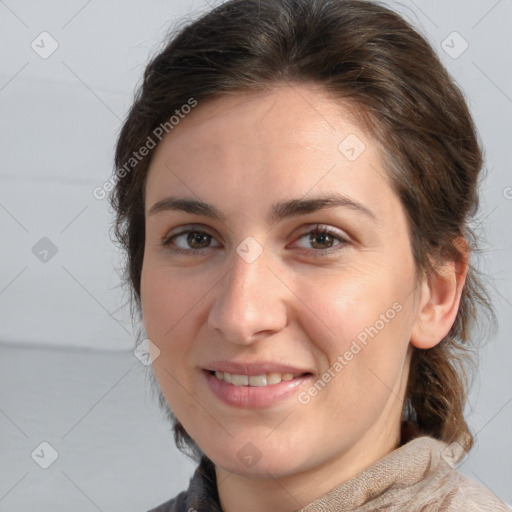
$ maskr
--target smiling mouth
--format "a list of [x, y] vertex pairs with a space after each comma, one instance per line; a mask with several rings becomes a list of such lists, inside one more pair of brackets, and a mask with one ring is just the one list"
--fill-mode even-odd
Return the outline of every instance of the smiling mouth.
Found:
[[272, 373], [257, 375], [240, 375], [217, 371], [209, 371], [208, 373], [215, 376], [220, 381], [236, 386], [263, 387], [275, 385], [280, 383], [283, 381], [291, 381], [297, 378], [312, 375], [308, 372], [295, 374], [291, 373]]

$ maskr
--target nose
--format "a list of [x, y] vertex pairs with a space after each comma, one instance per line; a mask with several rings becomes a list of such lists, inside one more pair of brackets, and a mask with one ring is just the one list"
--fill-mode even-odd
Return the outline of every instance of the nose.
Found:
[[209, 327], [220, 332], [222, 338], [232, 343], [243, 345], [249, 345], [262, 338], [281, 331], [286, 325], [287, 321], [286, 300], [287, 289], [276, 276], [276, 272], [269, 268], [268, 261], [263, 254], [255, 261], [249, 263], [235, 253], [232, 268], [215, 289], [214, 301], [208, 315], [208, 323]]

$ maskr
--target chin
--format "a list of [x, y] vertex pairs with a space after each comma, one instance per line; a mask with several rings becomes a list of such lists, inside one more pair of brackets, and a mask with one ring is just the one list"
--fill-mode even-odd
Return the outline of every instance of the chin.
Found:
[[224, 450], [220, 452], [216, 451], [207, 454], [217, 467], [221, 468], [225, 471], [246, 477], [263, 479], [274, 478], [285, 478], [294, 474], [300, 471], [304, 471], [315, 465], [315, 461], [310, 457], [299, 454], [293, 449], [282, 450], [269, 449], [259, 450], [255, 445], [249, 441], [242, 445], [241, 449], [228, 451]]

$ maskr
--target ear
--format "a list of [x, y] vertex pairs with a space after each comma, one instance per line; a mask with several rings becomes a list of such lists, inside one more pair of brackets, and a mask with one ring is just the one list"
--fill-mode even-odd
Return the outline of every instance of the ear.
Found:
[[420, 298], [411, 335], [411, 345], [421, 349], [426, 349], [434, 347], [446, 336], [452, 327], [458, 311], [462, 292], [466, 280], [469, 257], [469, 248], [466, 241], [461, 237], [457, 237], [455, 244], [462, 255], [460, 261], [448, 260], [437, 266], [434, 274], [426, 277], [420, 285]]

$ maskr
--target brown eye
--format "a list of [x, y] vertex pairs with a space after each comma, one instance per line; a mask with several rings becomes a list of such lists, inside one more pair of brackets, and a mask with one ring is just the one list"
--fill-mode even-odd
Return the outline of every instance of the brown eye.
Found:
[[316, 249], [327, 249], [333, 246], [334, 237], [330, 234], [325, 232], [314, 232], [310, 234], [310, 238], [309, 240], [312, 246]]
[[351, 243], [349, 238], [341, 232], [329, 226], [316, 225], [314, 229], [312, 229], [300, 236], [295, 246], [304, 249], [308, 249], [308, 253], [312, 256], [326, 256], [333, 255], [347, 247]]
[[163, 240], [162, 244], [174, 252], [186, 254], [187, 253], [203, 252], [203, 250], [215, 247], [220, 247], [220, 246], [213, 236], [206, 232], [201, 230], [188, 229], [176, 234], [169, 236]]
[[195, 231], [190, 231], [187, 236], [187, 242], [190, 248], [195, 249], [199, 249], [203, 248], [208, 247], [212, 237], [207, 233]]

